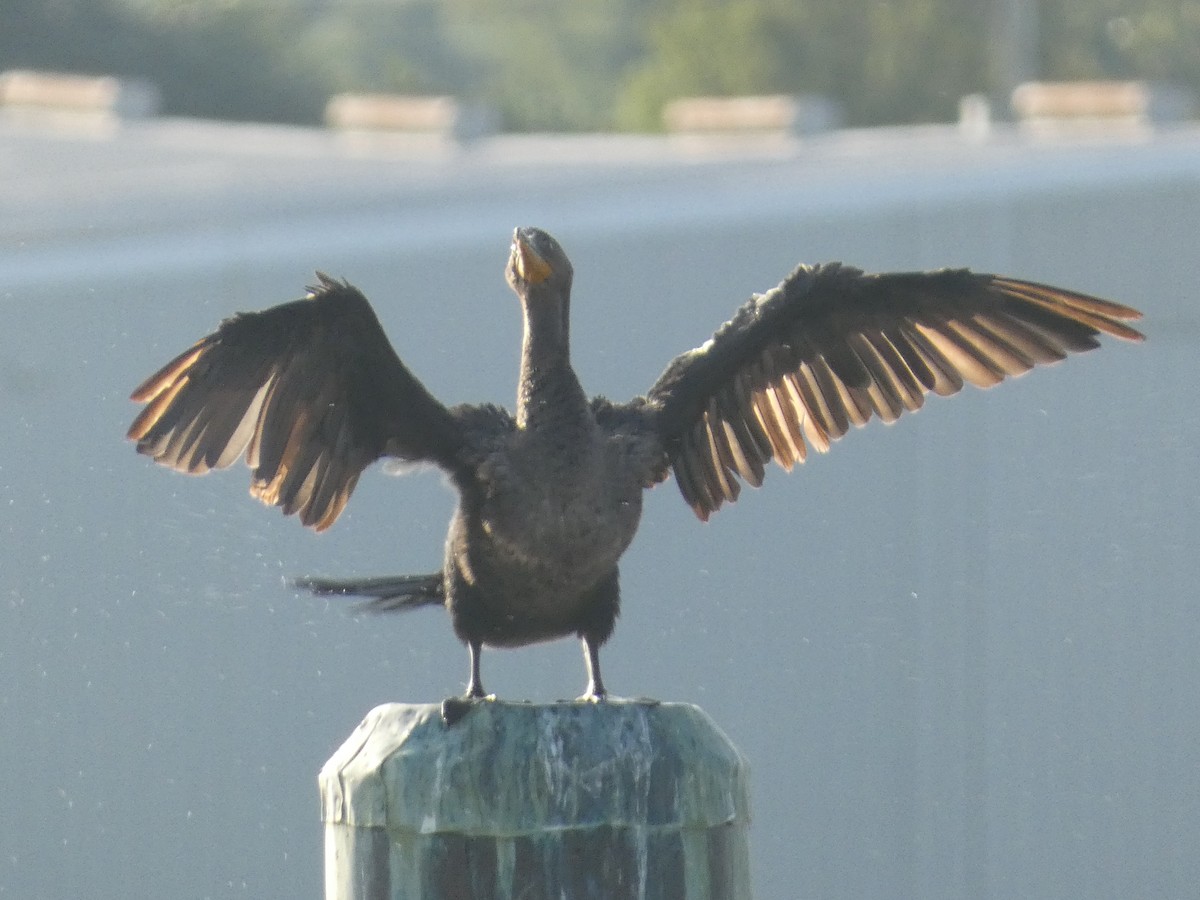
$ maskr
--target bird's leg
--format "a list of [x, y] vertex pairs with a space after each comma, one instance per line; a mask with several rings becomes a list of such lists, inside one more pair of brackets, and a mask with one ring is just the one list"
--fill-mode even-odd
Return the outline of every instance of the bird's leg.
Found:
[[465, 698], [472, 699], [485, 699], [486, 693], [482, 685], [480, 671], [481, 642], [476, 641], [469, 641], [468, 646], [470, 658], [470, 678]]
[[599, 702], [607, 698], [607, 691], [603, 684], [600, 671], [599, 660], [599, 643], [583, 635], [582, 640], [588, 681], [585, 693], [579, 699], [580, 701]]
[[477, 641], [468, 641], [468, 649], [470, 657], [470, 679], [466, 694], [462, 697], [454, 697], [444, 700], [441, 705], [441, 715], [444, 722], [447, 726], [452, 726], [462, 719], [474, 706], [478, 701], [488, 699], [481, 682], [480, 669], [481, 643]]

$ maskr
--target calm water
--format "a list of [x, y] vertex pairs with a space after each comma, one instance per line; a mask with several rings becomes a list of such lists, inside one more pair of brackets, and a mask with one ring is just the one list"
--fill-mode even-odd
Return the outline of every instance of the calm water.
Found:
[[[433, 472], [399, 479], [368, 472], [339, 526], [318, 537], [247, 498], [245, 469], [197, 480], [153, 468], [123, 442], [133, 384], [230, 313], [298, 297], [315, 267], [351, 278], [371, 296], [400, 354], [442, 399], [511, 402], [519, 340], [518, 310], [501, 277], [511, 226], [536, 223], [556, 233], [575, 260], [574, 359], [588, 389], [622, 399], [647, 388], [671, 355], [703, 341], [751, 291], [769, 288], [797, 262], [839, 258], [871, 269], [969, 265], [1077, 287], [1142, 307], [1148, 344], [1116, 345], [997, 389], [941, 401], [888, 429], [876, 423], [789, 476], [774, 470], [765, 486], [702, 527], [668, 484], [652, 492], [639, 538], [622, 565], [625, 611], [604, 660], [611, 690], [700, 703], [748, 754], [755, 775], [754, 876], [759, 897], [1188, 897], [1200, 879], [1200, 715], [1196, 452], [1200, 428], [1189, 393], [1200, 380], [1194, 236], [1200, 181], [1139, 148], [1030, 149], [975, 186], [985, 151], [876, 147], [847, 162], [815, 160], [557, 167], [548, 180], [479, 156], [420, 165], [195, 149], [153, 133], [85, 142], [0, 132], [0, 153], [28, 177], [0, 189], [15, 211], [1, 255], [0, 435], [0, 895], [24, 898], [316, 897], [322, 880], [315, 772], [370, 707], [385, 700], [433, 701], [463, 688], [467, 659], [440, 611], [367, 621], [285, 588], [284, 577], [425, 571], [437, 564], [452, 495]], [[579, 694], [584, 674], [574, 642], [484, 657], [488, 686], [509, 697], [551, 699]], [[937, 154], [967, 158], [946, 178]]]

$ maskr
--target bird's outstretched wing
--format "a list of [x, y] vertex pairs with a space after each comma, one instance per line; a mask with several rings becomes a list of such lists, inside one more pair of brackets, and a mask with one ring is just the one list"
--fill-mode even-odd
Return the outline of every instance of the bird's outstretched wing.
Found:
[[454, 469], [463, 438], [460, 422], [420, 384], [396, 356], [367, 300], [356, 288], [318, 273], [320, 283], [305, 298], [260, 312], [235, 315], [150, 377], [133, 392], [132, 399], [147, 404], [127, 432], [140, 452], [179, 471], [198, 474], [230, 465], [242, 454], [254, 474], [250, 492], [265, 503], [280, 506], [286, 514], [298, 513], [303, 524], [322, 531], [336, 521], [364, 468], [384, 454]]
[[757, 487], [763, 480], [765, 463], [773, 458], [787, 469], [805, 459], [808, 444], [823, 453], [853, 425], [862, 426], [874, 416], [890, 423], [907, 410], [920, 409], [927, 394], [954, 395], [966, 381], [982, 388], [1096, 346], [1100, 332], [1135, 341], [1143, 336], [1123, 322], [1141, 317], [1137, 310], [1074, 292], [1030, 282], [960, 270], [871, 275], [837, 264], [798, 268], [774, 290], [751, 299], [704, 345], [674, 359], [646, 396], [683, 496], [702, 520], [740, 493], [739, 477]]

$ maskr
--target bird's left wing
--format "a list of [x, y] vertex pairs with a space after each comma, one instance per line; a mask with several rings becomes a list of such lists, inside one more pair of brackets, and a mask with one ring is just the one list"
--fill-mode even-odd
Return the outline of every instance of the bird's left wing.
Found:
[[432, 396], [397, 358], [366, 298], [356, 288], [318, 273], [320, 282], [306, 298], [258, 312], [235, 315], [142, 383], [131, 398], [147, 404], [128, 430], [139, 452], [179, 471], [196, 474], [228, 466], [242, 455], [253, 472], [251, 493], [265, 503], [281, 506], [286, 514], [298, 513], [303, 524], [323, 531], [338, 518], [365, 467], [383, 455], [434, 463], [453, 472], [463, 445], [461, 421]]
[[872, 275], [838, 264], [798, 268], [776, 288], [747, 302], [705, 345], [675, 358], [645, 397], [681, 492], [701, 520], [739, 495], [739, 477], [757, 487], [763, 480], [765, 463], [773, 458], [786, 468], [805, 459], [809, 443], [822, 453], [852, 425], [861, 426], [876, 415], [886, 423], [922, 405], [926, 394], [954, 395], [966, 381], [982, 388], [1097, 345], [1101, 332], [1137, 341], [1143, 336], [1123, 322], [1141, 317], [1137, 311], [1108, 301], [1040, 284], [962, 270]]

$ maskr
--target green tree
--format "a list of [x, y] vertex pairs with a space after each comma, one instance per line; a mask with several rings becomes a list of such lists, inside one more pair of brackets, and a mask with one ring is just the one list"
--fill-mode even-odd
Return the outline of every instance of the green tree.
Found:
[[1046, 78], [1136, 78], [1173, 81], [1200, 93], [1200, 0], [1097, 0], [1086, 4], [1064, 0], [1056, 0], [1044, 4], [1041, 20], [1040, 60]]
[[[494, 105], [511, 130], [659, 129], [663, 104], [675, 97], [704, 94], [819, 93], [841, 102], [849, 123], [861, 125], [950, 120], [960, 95], [987, 89], [988, 22], [976, 0], [637, 0], [205, 0], [0, 0], [0, 68], [27, 67], [145, 77], [160, 86], [168, 114], [317, 123], [328, 96], [342, 90], [446, 93]], [[1040, 75], [1046, 78], [1143, 78], [1175, 81], [1200, 94], [1200, 0], [1042, 0], [1038, 7]]]
[[913, 0], [903, 3], [850, 4], [828, 0], [797, 3], [786, 0], [674, 0], [651, 27], [646, 61], [627, 79], [620, 96], [618, 120], [627, 128], [658, 128], [661, 105], [674, 97], [703, 94], [730, 95], [753, 93], [817, 93], [840, 101], [851, 123], [918, 121], [952, 116], [959, 95], [981, 88], [983, 76], [983, 34], [946, 23], [974, 21], [969, 0]]
[[119, 59], [132, 60], [145, 35], [140, 21], [112, 0], [94, 0], [89, 4], [76, 0], [5, 0], [0, 7], [0, 69], [19, 68], [59, 69], [74, 72], [98, 72], [120, 74], [135, 74], [138, 67], [130, 62], [123, 67], [113, 67]]

